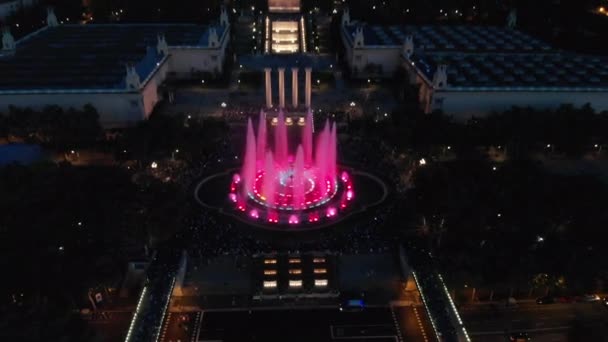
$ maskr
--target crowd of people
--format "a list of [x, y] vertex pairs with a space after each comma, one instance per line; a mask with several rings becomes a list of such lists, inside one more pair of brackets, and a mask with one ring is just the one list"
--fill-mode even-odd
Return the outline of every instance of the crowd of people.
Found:
[[242, 122], [246, 121], [250, 117], [254, 118], [258, 116], [260, 111], [259, 112], [259, 107], [227, 107], [222, 110], [222, 116], [226, 121], [231, 122]]
[[[192, 202], [192, 214], [185, 218], [183, 236], [188, 252], [203, 259], [224, 254], [248, 256], [257, 253], [275, 252], [279, 246], [263, 238], [254, 230], [240, 227], [245, 224], [210, 209], [205, 209]], [[293, 250], [302, 250], [313, 248], [347, 254], [372, 253], [380, 253], [389, 250], [393, 243], [382, 231], [386, 218], [390, 216], [393, 210], [393, 205], [389, 204], [384, 206], [368, 210], [363, 214], [339, 223], [343, 228], [324, 230], [319, 233], [319, 239], [313, 242], [296, 240], [283, 243], [281, 247]], [[223, 171], [231, 167], [240, 167], [239, 154], [227, 139], [217, 146], [216, 152], [184, 170], [177, 178], [185, 188], [192, 188], [196, 181], [207, 175]], [[379, 154], [377, 146], [359, 141], [350, 140], [344, 148], [340, 148], [341, 160], [346, 160], [365, 169], [392, 179], [397, 178], [394, 166], [389, 165], [390, 160], [384, 157], [384, 147]]]
[[393, 208], [381, 208], [356, 220], [346, 220], [338, 225], [345, 225], [344, 229], [338, 228], [319, 231], [318, 238], [302, 240], [297, 239], [274, 243], [257, 231], [239, 226], [244, 224], [230, 219], [210, 210], [198, 208], [200, 215], [188, 219], [186, 223], [188, 238], [184, 239], [187, 244], [188, 254], [203, 260], [209, 259], [221, 255], [249, 256], [261, 253], [270, 253], [280, 251], [311, 250], [326, 250], [343, 254], [370, 254], [387, 252], [393, 245], [393, 241], [380, 231], [386, 218]]
[[[245, 227], [245, 223], [233, 219], [214, 210], [204, 208], [193, 201], [187, 204], [189, 214], [183, 217], [183, 228], [177, 234], [175, 239], [178, 253], [185, 249], [189, 256], [205, 263], [220, 255], [247, 256], [263, 253], [315, 250], [329, 251], [340, 254], [372, 254], [389, 252], [397, 243], [396, 238], [386, 228], [388, 222], [396, 210], [396, 206], [391, 203], [368, 209], [363, 213], [345, 219], [330, 229], [320, 230], [315, 238], [301, 239], [284, 239], [278, 242], [270, 236], [249, 227]], [[390, 149], [385, 145], [363, 139], [356, 139], [349, 135], [347, 139], [341, 139], [339, 150], [340, 155], [339, 159], [349, 165], [369, 171], [391, 181], [399, 178], [395, 165], [391, 164]], [[191, 162], [184, 167], [176, 170], [171, 179], [182, 186], [185, 191], [192, 191], [196, 182], [202, 178], [240, 165], [240, 151], [235, 150], [235, 145], [227, 137], [216, 145], [215, 151], [196, 161]], [[138, 326], [147, 326], [160, 327], [164, 306], [179, 259], [179, 255], [164, 255], [157, 258], [148, 274], [149, 280], [146, 310], [141, 319], [146, 323]], [[253, 111], [249, 113], [233, 112], [226, 110], [226, 120], [242, 120], [251, 115], [257, 115], [260, 111]], [[135, 331], [142, 340], [158, 332], [153, 329]], [[315, 115], [315, 120], [322, 123], [327, 119], [337, 119], [334, 115]]]

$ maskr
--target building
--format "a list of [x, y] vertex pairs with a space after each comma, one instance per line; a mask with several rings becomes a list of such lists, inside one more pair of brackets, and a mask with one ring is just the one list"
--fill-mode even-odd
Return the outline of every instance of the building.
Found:
[[351, 21], [348, 9], [345, 9], [342, 19], [341, 37], [345, 50], [345, 59], [353, 76], [364, 78], [372, 74], [384, 77], [392, 77], [393, 73], [403, 62], [403, 49], [408, 48], [427, 53], [446, 55], [457, 53], [503, 54], [542, 53], [555, 52], [552, 47], [541, 41], [519, 31], [506, 28], [481, 26], [395, 25], [388, 26], [370, 25]]
[[301, 13], [300, 0], [269, 0], [268, 3], [269, 12], [265, 18], [264, 27], [264, 53], [280, 53], [278, 54], [307, 52], [306, 33], [304, 17]]
[[205, 26], [189, 24], [120, 24], [94, 25], [59, 25], [53, 11], [48, 11], [47, 26], [15, 42], [8, 29], [3, 31], [0, 59], [0, 112], [6, 112], [10, 106], [39, 109], [47, 105], [58, 105], [65, 108], [83, 106], [89, 102], [100, 112], [100, 122], [106, 127], [122, 126], [148, 117], [164, 94], [159, 88], [168, 77], [187, 78], [204, 73], [222, 73], [226, 48], [229, 41], [229, 25], [226, 11], [222, 10], [218, 25]]
[[421, 106], [426, 113], [441, 110], [459, 120], [466, 120], [474, 116], [480, 117], [493, 112], [502, 112], [515, 106], [542, 109], [554, 109], [563, 104], [571, 104], [578, 107], [589, 104], [597, 111], [608, 111], [608, 59], [560, 53], [542, 54], [454, 54], [445, 56], [417, 53], [405, 58], [411, 82], [419, 85], [419, 97]]
[[0, 19], [5, 19], [16, 13], [21, 9], [28, 8], [32, 7], [38, 0], [0, 0]]
[[421, 106], [427, 114], [438, 109], [463, 121], [473, 116], [483, 116], [496, 111], [503, 111], [515, 106], [529, 106], [541, 109], [551, 109], [566, 103], [581, 106], [588, 103], [598, 111], [608, 110], [608, 63], [606, 58], [577, 55], [557, 50], [541, 41], [514, 29], [514, 18], [509, 20], [510, 27], [452, 26], [416, 26], [406, 25], [380, 26], [351, 22], [349, 12], [345, 10], [342, 20], [341, 35], [345, 50], [345, 59], [352, 76], [356, 78], [379, 77], [390, 78], [399, 67], [404, 67], [408, 73], [410, 83], [419, 85]]

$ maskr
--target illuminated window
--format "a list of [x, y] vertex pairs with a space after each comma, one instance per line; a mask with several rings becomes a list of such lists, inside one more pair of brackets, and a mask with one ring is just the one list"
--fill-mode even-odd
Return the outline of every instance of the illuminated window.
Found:
[[323, 287], [328, 285], [328, 280], [326, 279], [316, 279], [314, 283], [314, 285], [319, 287]]
[[277, 262], [277, 260], [275, 259], [265, 259], [264, 262], [264, 264], [276, 264]]
[[291, 258], [290, 260], [289, 258], [289, 263], [292, 264], [297, 264], [301, 263], [301, 259], [299, 258]]
[[315, 274], [323, 274], [327, 273], [327, 269], [323, 268], [315, 268], [314, 271]]
[[277, 286], [277, 282], [275, 281], [264, 281], [263, 283], [263, 287], [266, 288], [276, 288]]
[[325, 258], [321, 257], [317, 257], [313, 259], [313, 263], [324, 263], [326, 261]]
[[289, 272], [289, 274], [301, 274], [302, 272], [302, 270], [300, 269], [290, 269]]
[[276, 275], [277, 273], [277, 271], [275, 270], [264, 270], [264, 275]]
[[290, 280], [289, 283], [289, 287], [302, 287], [302, 280]]

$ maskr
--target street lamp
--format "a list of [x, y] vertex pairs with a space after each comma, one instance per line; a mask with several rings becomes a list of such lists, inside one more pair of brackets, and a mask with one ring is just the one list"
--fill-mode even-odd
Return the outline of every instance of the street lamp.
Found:
[[422, 166], [423, 166], [427, 164], [426, 160], [423, 158], [421, 160], [420, 158], [419, 165]]
[[155, 161], [151, 163], [151, 167], [152, 169], [156, 169], [158, 166], [157, 161], [156, 163]]
[[226, 102], [222, 102], [221, 105], [222, 108], [226, 108], [227, 106]]

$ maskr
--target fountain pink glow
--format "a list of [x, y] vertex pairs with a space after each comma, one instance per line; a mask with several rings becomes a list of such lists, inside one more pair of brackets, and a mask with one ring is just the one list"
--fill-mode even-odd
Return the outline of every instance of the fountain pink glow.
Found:
[[[339, 210], [346, 208], [347, 202], [353, 200], [354, 194], [350, 178], [345, 171], [338, 173], [337, 160], [337, 125], [327, 120], [322, 130], [313, 137], [314, 127], [312, 112], [308, 112], [305, 119], [293, 120], [280, 111], [272, 123], [275, 127], [269, 132], [266, 114], [261, 110], [256, 135], [251, 118], [248, 120], [244, 161], [240, 174], [235, 174], [232, 180], [229, 197], [239, 211], [248, 211], [250, 218], [256, 220], [260, 219], [270, 223], [281, 223], [296, 225], [306, 222], [310, 223], [317, 222], [321, 218], [330, 219], [337, 215]], [[293, 133], [294, 128], [290, 128], [297, 122], [301, 126], [298, 143], [294, 137], [290, 140], [288, 129]], [[272, 145], [268, 140], [272, 132]]]

